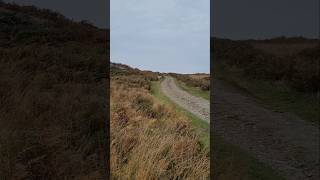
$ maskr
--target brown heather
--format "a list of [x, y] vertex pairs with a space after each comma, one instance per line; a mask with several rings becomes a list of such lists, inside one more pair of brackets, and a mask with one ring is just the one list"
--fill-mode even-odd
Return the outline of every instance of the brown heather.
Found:
[[182, 75], [184, 74], [178, 74], [170, 73], [170, 75], [174, 77], [178, 80], [184, 82], [186, 85], [199, 88], [203, 91], [209, 91], [210, 89], [210, 75], [208, 74], [188, 74]]
[[56, 13], [46, 10], [40, 10], [32, 6], [23, 7], [0, 2], [0, 105], [0, 180], [13, 179], [97, 179], [101, 178], [104, 170], [103, 147], [105, 134], [104, 129], [104, 117], [108, 111], [107, 100], [107, 79], [97, 79], [97, 74], [107, 74], [108, 54], [108, 31], [99, 29], [84, 23], [73, 22]]
[[150, 79], [154, 79], [154, 73], [152, 78], [147, 77], [152, 75], [152, 73], [145, 74], [125, 76], [114, 75], [111, 79], [111, 150], [110, 155], [112, 179], [137, 179], [142, 180], [146, 179], [150, 180], [155, 179], [209, 179], [209, 151], [201, 148], [197, 134], [194, 132], [186, 118], [179, 114], [171, 107], [159, 103], [149, 92], [150, 83]]
[[291, 38], [280, 37], [267, 40], [256, 40], [234, 41], [225, 39], [211, 38], [211, 44], [212, 48], [211, 50], [213, 67], [219, 66], [219, 70], [226, 71], [238, 73], [249, 79], [275, 82], [283, 84], [295, 90], [300, 92], [319, 95], [320, 91], [320, 78], [319, 74], [320, 60], [320, 43], [319, 39], [306, 39], [301, 37]]

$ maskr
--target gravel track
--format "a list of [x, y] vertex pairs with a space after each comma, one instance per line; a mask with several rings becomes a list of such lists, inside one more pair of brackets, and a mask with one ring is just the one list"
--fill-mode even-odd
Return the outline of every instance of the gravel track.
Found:
[[173, 78], [171, 77], [165, 77], [165, 78], [161, 84], [161, 89], [165, 95], [169, 97], [170, 99], [183, 108], [189, 111], [203, 120], [209, 123], [210, 121], [210, 106], [209, 101], [199, 97], [196, 97], [183, 90], [180, 89], [176, 84]]
[[[319, 180], [319, 150], [320, 146], [319, 139], [319, 126], [308, 122], [290, 113], [272, 111], [258, 104], [253, 98], [243, 95], [236, 89], [227, 85], [216, 79], [213, 86], [213, 93], [211, 105], [213, 110], [212, 115], [214, 132], [219, 135], [226, 141], [241, 148], [260, 161], [266, 164], [290, 180]], [[194, 96], [179, 88], [172, 77], [166, 77], [161, 84], [161, 89], [169, 98], [182, 107], [196, 115], [205, 121], [210, 122], [210, 106], [207, 100]]]
[[218, 80], [214, 80], [213, 89], [213, 95], [211, 104], [213, 111], [213, 120], [214, 132], [221, 136], [228, 142], [237, 146], [246, 151], [262, 162], [268, 165], [282, 174], [290, 180], [319, 180], [319, 126], [315, 125], [297, 117], [293, 114], [282, 112], [276, 112], [265, 108], [256, 102], [253, 98], [242, 95], [238, 90], [229, 86]]

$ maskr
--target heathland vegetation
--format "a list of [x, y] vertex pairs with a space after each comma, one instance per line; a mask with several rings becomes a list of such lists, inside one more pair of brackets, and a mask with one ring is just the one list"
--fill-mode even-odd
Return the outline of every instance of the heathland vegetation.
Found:
[[185, 83], [186, 85], [196, 87], [203, 91], [205, 91], [209, 92], [210, 90], [210, 75], [206, 74], [182, 74], [170, 73], [171, 76], [176, 78], [178, 80]]
[[222, 80], [240, 89], [246, 94], [254, 97], [262, 104], [268, 107], [281, 112], [289, 112], [294, 113], [306, 120], [319, 124], [319, 117], [320, 79], [319, 73], [320, 61], [320, 41], [317, 39], [306, 39], [301, 37], [295, 38], [289, 38], [282, 37], [266, 40], [250, 40], [236, 41], [224, 39], [211, 38], [213, 71], [214, 78]]
[[110, 123], [111, 133], [111, 174], [112, 179], [208, 179], [210, 166], [209, 161], [209, 151], [208, 146], [205, 146], [198, 131], [192, 125], [188, 116], [177, 110], [160, 92], [157, 85], [160, 79], [160, 74], [148, 71], [140, 71], [121, 64], [111, 64], [111, 119]]
[[[240, 179], [253, 180], [262, 179], [283, 180], [284, 178], [279, 175], [271, 168], [265, 165], [248, 153], [244, 151], [238, 147], [231, 144], [227, 142], [217, 134], [214, 127], [210, 137], [213, 149], [211, 149], [212, 154], [211, 158], [213, 163], [210, 168], [213, 168], [212, 178], [221, 180], [236, 179]], [[184, 90], [195, 96], [201, 97], [208, 100], [210, 99], [210, 91], [200, 87], [210, 83], [210, 74], [170, 74], [176, 78], [176, 83]], [[215, 124], [215, 120], [213, 115], [211, 123]], [[195, 127], [199, 127], [198, 123], [194, 123]], [[217, 110], [213, 109], [214, 114]], [[214, 85], [215, 84], [211, 85], [213, 90]], [[214, 98], [210, 100], [214, 101]], [[229, 114], [225, 114], [226, 116]]]
[[176, 82], [180, 88], [192, 94], [193, 95], [204, 98], [204, 99], [209, 100], [210, 98], [210, 75], [208, 74], [204, 74], [198, 73], [200, 74], [180, 74], [170, 73], [170, 75], [176, 79]]
[[[227, 173], [229, 168], [223, 168], [223, 164], [228, 162], [235, 167], [244, 162], [245, 166], [241, 166], [244, 171], [242, 171], [238, 167], [236, 172], [240, 172], [233, 175], [233, 179], [238, 179], [236, 175], [245, 179], [250, 179], [250, 175], [254, 179], [282, 179], [278, 174], [280, 169], [269, 162], [269, 166], [274, 168], [273, 170], [257, 161], [259, 157], [254, 155], [256, 153], [248, 149], [245, 143], [241, 143], [241, 133], [236, 134], [240, 137], [233, 136], [236, 142], [242, 146], [242, 150], [236, 146], [230, 145], [224, 146], [225, 140], [221, 136], [228, 138], [230, 134], [235, 133], [237, 128], [244, 135], [249, 134], [259, 127], [259, 134], [261, 134], [261, 141], [251, 144], [255, 147], [261, 146], [273, 137], [273, 141], [282, 143], [282, 149], [291, 153], [302, 154], [310, 150], [309, 146], [302, 143], [293, 145], [303, 147], [304, 151], [296, 152], [296, 150], [281, 141], [281, 137], [275, 133], [269, 133], [263, 132], [263, 126], [276, 131], [284, 131], [290, 127], [288, 124], [293, 123], [292, 129], [297, 129], [296, 115], [302, 119], [302, 125], [311, 126], [319, 123], [319, 75], [320, 51], [319, 40], [300, 38], [288, 38], [283, 37], [266, 40], [248, 40], [236, 41], [225, 39], [211, 38], [211, 60], [213, 65], [211, 70], [213, 79], [211, 98], [213, 106], [213, 122], [216, 126], [216, 132], [221, 132], [219, 136], [213, 139], [214, 143], [213, 148], [214, 160], [216, 167], [216, 175], [226, 173], [227, 177], [233, 173]], [[291, 122], [282, 127], [273, 119], [267, 122], [265, 118], [260, 118], [266, 115], [266, 112], [274, 113], [276, 117], [284, 117]], [[249, 122], [254, 125], [247, 128], [240, 128], [236, 127], [232, 130], [232, 124], [225, 121], [242, 124]], [[230, 108], [225, 105], [232, 107], [248, 107], [234, 113], [233, 109]], [[276, 143], [269, 143], [267, 147], [275, 151]], [[285, 177], [291, 178], [295, 176], [294, 174], [282, 173]], [[256, 111], [255, 107], [259, 107], [264, 109], [263, 113]], [[310, 139], [315, 138], [311, 133], [307, 132]], [[297, 139], [299, 135], [292, 135], [292, 139]], [[255, 141], [249, 136], [245, 139], [250, 139], [250, 143]], [[229, 147], [225, 154], [223, 150], [223, 147]], [[302, 162], [306, 159], [293, 157]], [[301, 167], [297, 167], [296, 172], [301, 171]], [[243, 152], [244, 148], [247, 153], [242, 154], [237, 152]], [[246, 106], [246, 102], [254, 106]], [[305, 166], [313, 167], [312, 163]], [[230, 157], [230, 152], [234, 152]], [[229, 116], [231, 118], [222, 118]], [[313, 176], [316, 177], [316, 171]], [[236, 99], [240, 97], [244, 99]], [[245, 176], [247, 172], [248, 177]]]
[[103, 176], [104, 168], [105, 121], [108, 110], [107, 80], [109, 48], [108, 50], [109, 31], [96, 28], [86, 22], [74, 22], [64, 17], [58, 13], [29, 6], [20, 6], [0, 2], [0, 9], [0, 128], [0, 179], [98, 179]]

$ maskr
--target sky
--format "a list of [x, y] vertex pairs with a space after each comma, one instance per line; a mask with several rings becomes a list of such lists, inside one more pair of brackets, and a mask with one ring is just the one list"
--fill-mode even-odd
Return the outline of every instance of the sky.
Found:
[[232, 39], [250, 39], [248, 38], [261, 39], [279, 36], [302, 36], [310, 38], [319, 38], [319, 27], [320, 19], [319, 9], [320, 7], [319, 0], [213, 0], [211, 4], [211, 20], [212, 36], [222, 37]]
[[110, 24], [111, 29], [110, 42], [111, 61], [123, 63], [144, 70], [150, 70], [162, 72], [191, 73], [198, 73], [200, 72], [209, 73], [210, 62], [209, 58], [210, 16], [210, 9], [209, 0], [150, 0], [115, 0], [111, 1], [110, 8], [111, 19]]
[[[287, 36], [302, 36], [312, 38], [319, 38], [320, 9], [319, 0], [211, 0], [211, 36], [224, 37], [234, 39], [240, 39], [257, 38], [255, 39], [267, 38], [284, 35]], [[35, 6], [57, 10], [68, 17], [77, 20], [88, 20], [99, 27], [109, 27], [109, 0], [3, 0], [5, 1], [35, 5]], [[168, 2], [166, 1], [157, 0], [164, 4]], [[117, 0], [111, 0], [111, 3], [119, 1]]]
[[[207, 37], [207, 29], [205, 23], [210, 20], [211, 36], [233, 39], [262, 39], [280, 36], [302, 36], [310, 38], [319, 38], [320, 9], [319, 0], [211, 0], [211, 6], [210, 19], [207, 14], [208, 10], [209, 0], [111, 0], [111, 21], [113, 22], [111, 31], [112, 39], [117, 40], [112, 45], [112, 61], [127, 63], [145, 69], [164, 71], [183, 72], [205, 72], [209, 70], [206, 68], [208, 61], [205, 61], [207, 55], [199, 52], [204, 41], [203, 37]], [[109, 0], [4, 0], [21, 4], [34, 5], [43, 8], [48, 8], [59, 12], [66, 16], [75, 20], [88, 20], [98, 27], [106, 28], [110, 27], [109, 15], [110, 13]], [[121, 44], [119, 40], [126, 43]], [[205, 31], [204, 35], [199, 34]], [[207, 51], [205, 47], [202, 51]]]

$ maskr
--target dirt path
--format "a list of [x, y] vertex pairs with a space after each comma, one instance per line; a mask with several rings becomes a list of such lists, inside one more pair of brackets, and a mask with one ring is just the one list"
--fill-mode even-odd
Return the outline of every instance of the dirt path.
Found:
[[210, 108], [209, 101], [206, 100], [202, 98], [196, 97], [180, 89], [175, 83], [173, 78], [171, 77], [166, 77], [164, 81], [161, 84], [161, 89], [169, 98], [182, 107], [187, 110], [204, 120], [208, 122], [210, 122]]
[[319, 179], [319, 128], [291, 114], [275, 112], [267, 109], [256, 103], [253, 98], [242, 95], [235, 89], [226, 85], [215, 79], [213, 86], [213, 101], [211, 102], [213, 113], [214, 132], [220, 135], [227, 141], [237, 146], [251, 154], [258, 159], [281, 173], [289, 179], [296, 180], [315, 180]]

